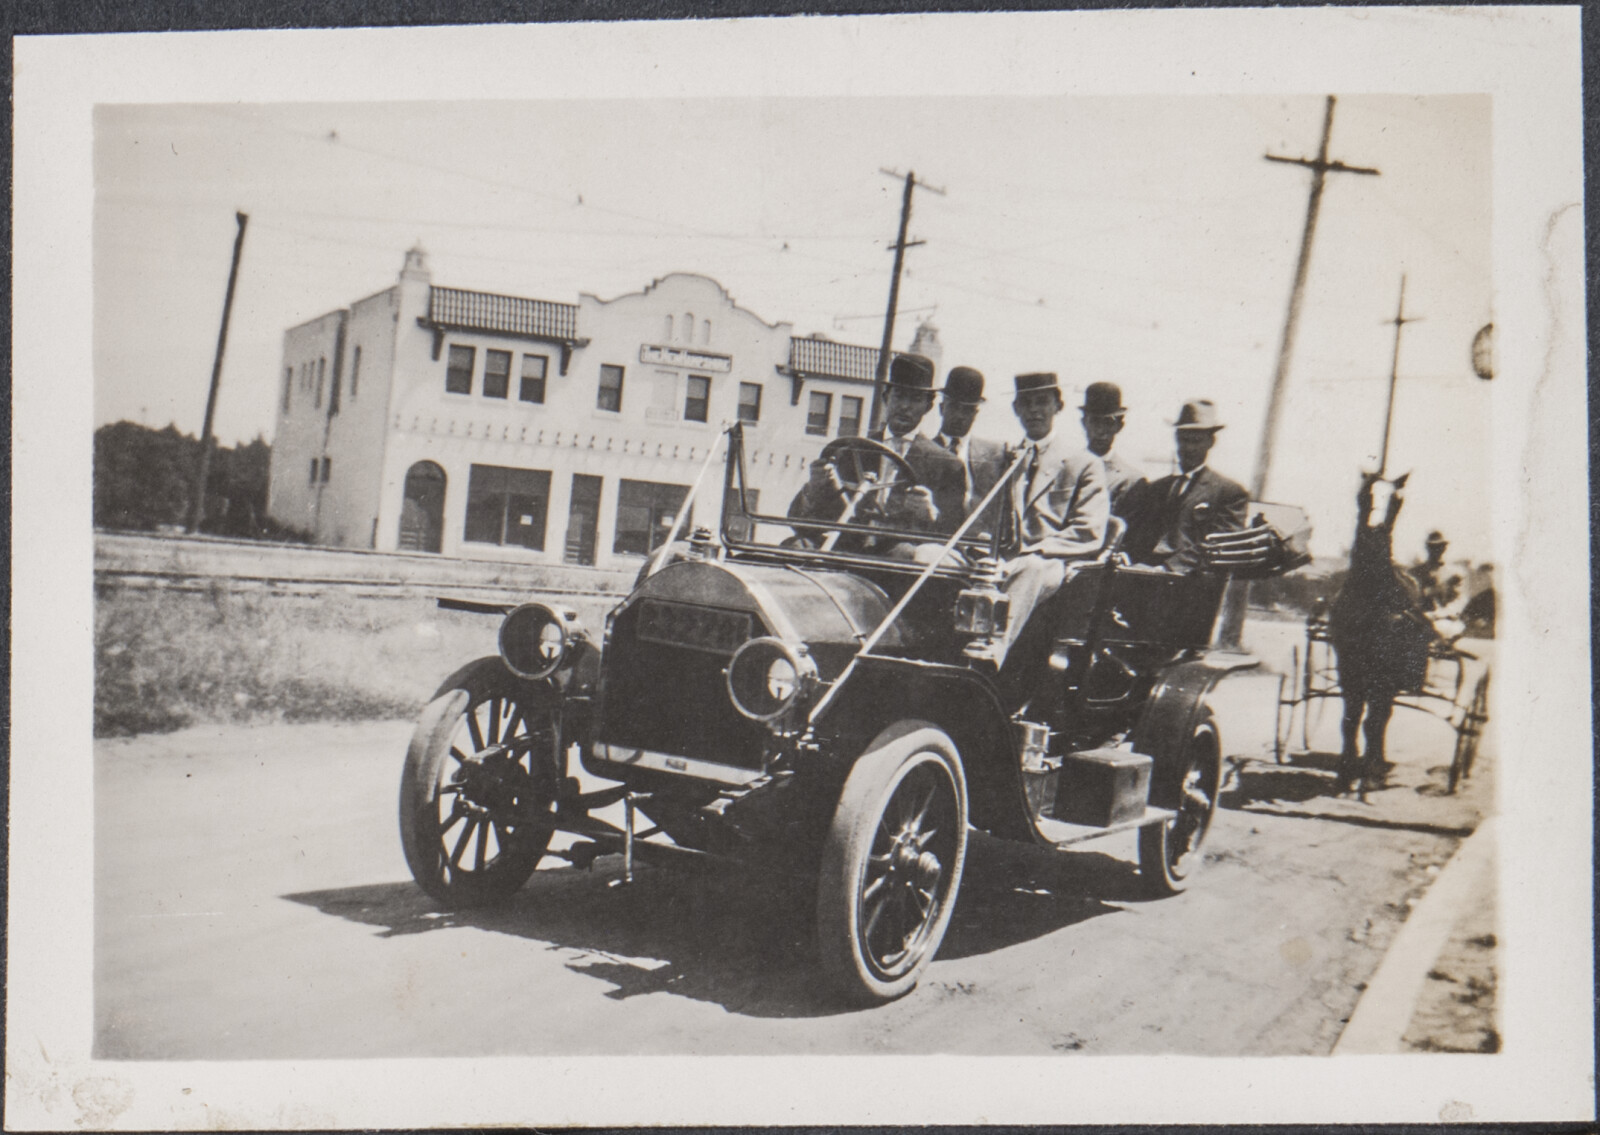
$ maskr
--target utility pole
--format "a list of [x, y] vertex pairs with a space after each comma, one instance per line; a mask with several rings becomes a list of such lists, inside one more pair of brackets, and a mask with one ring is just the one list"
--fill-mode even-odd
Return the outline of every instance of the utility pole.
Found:
[[1422, 317], [1405, 317], [1404, 309], [1406, 277], [1403, 272], [1401, 276], [1399, 301], [1395, 318], [1389, 321], [1395, 326], [1395, 334], [1381, 449], [1380, 453], [1379, 476], [1385, 472], [1389, 445], [1396, 387], [1397, 383], [1401, 334], [1403, 326], [1407, 323], [1419, 321]]
[[213, 439], [212, 435], [214, 414], [239, 264], [248, 216], [241, 212], [235, 212], [238, 229], [233, 250], [224, 306], [203, 424], [193, 507], [189, 529], [190, 534], [198, 531], [204, 518], [205, 497]]
[[[1379, 176], [1378, 169], [1353, 166], [1328, 158], [1336, 97], [1328, 95], [1318, 156], [1314, 159], [1286, 157], [1267, 153], [1264, 160], [1302, 166], [1312, 171], [1307, 213], [1260, 444], [1256, 466], [1250, 488], [1252, 499], [1265, 500], [1276, 435], [1299, 319], [1313, 241], [1327, 174], [1331, 172]], [[1217, 639], [1224, 644], [1237, 646], [1244, 621], [1248, 587], [1246, 583], [1234, 582], [1228, 588]]]
[[[944, 190], [916, 180], [913, 170], [904, 175], [904, 186], [898, 234], [893, 248], [895, 254], [881, 346], [875, 374], [874, 389], [868, 433], [875, 433], [883, 427], [883, 395], [889, 367], [892, 340], [897, 308], [899, 287], [905, 249], [926, 243], [922, 241], [906, 242], [913, 191], [917, 185], [942, 196]], [[884, 175], [897, 178], [901, 176], [897, 171], [879, 169]]]

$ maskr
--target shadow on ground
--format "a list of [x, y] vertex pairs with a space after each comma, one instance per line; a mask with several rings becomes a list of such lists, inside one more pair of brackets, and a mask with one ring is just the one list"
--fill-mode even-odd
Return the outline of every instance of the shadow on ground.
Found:
[[[1422, 773], [1424, 779], [1417, 783], [1414, 776], [1423, 770], [1401, 769], [1391, 774], [1385, 786], [1373, 788], [1363, 795], [1338, 791], [1336, 772], [1340, 758], [1334, 753], [1312, 752], [1294, 755], [1287, 764], [1249, 761], [1235, 762], [1218, 802], [1222, 808], [1247, 812], [1266, 812], [1279, 817], [1314, 819], [1374, 828], [1412, 831], [1458, 838], [1470, 834], [1474, 825], [1433, 822], [1384, 814], [1383, 806], [1387, 801], [1415, 797], [1436, 799], [1452, 795], [1447, 787], [1448, 766], [1432, 766]], [[1332, 810], [1319, 810], [1320, 801], [1332, 804]], [[1371, 812], [1348, 810], [1352, 804]], [[1284, 806], [1303, 805], [1303, 810]]]
[[[513, 935], [577, 953], [565, 963], [570, 970], [610, 983], [609, 997], [620, 1000], [660, 991], [720, 1005], [731, 1012], [758, 1017], [816, 1017], [848, 1012], [823, 987], [813, 944], [814, 883], [748, 871], [733, 863], [715, 862], [677, 867], [639, 866], [632, 887], [609, 886], [620, 874], [620, 858], [604, 856], [591, 872], [567, 867], [540, 871], [502, 906], [444, 912], [411, 882], [374, 884], [281, 896], [355, 923], [377, 927], [383, 938], [465, 927]], [[973, 836], [957, 906], [939, 956], [946, 960], [981, 955], [1033, 940], [1120, 908], [1109, 904], [1140, 898], [1134, 864], [1095, 852], [1059, 853]]]

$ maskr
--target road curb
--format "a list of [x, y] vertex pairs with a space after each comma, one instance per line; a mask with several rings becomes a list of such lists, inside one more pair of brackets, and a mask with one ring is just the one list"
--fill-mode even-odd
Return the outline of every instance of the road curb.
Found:
[[1371, 979], [1332, 1051], [1334, 1055], [1391, 1054], [1401, 1052], [1401, 1040], [1411, 1020], [1430, 969], [1442, 951], [1481, 875], [1492, 864], [1494, 845], [1493, 819], [1487, 819], [1462, 843], [1405, 923]]

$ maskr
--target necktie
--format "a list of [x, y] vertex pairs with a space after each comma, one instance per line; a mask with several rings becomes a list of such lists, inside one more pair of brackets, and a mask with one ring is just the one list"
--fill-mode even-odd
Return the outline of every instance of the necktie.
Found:
[[1027, 459], [1023, 498], [1024, 506], [1031, 500], [1034, 484], [1039, 466], [1039, 452], [1036, 444], [1030, 442], [1026, 447]]

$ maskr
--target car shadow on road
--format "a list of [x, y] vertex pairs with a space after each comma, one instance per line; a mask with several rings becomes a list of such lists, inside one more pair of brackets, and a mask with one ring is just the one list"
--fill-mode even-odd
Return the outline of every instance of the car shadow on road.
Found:
[[[324, 913], [377, 928], [383, 938], [465, 927], [518, 936], [564, 953], [567, 969], [609, 983], [605, 996], [618, 1000], [662, 992], [716, 1004], [745, 1016], [792, 1018], [828, 1016], [852, 1011], [829, 995], [820, 976], [813, 941], [814, 883], [757, 872], [724, 862], [666, 867], [641, 864], [631, 886], [610, 886], [621, 874], [619, 858], [602, 857], [591, 872], [569, 867], [541, 870], [503, 905], [445, 912], [409, 880], [282, 895]], [[1138, 880], [1131, 863], [1088, 851], [1065, 855], [974, 836], [960, 895], [939, 958], [952, 959], [981, 955], [1036, 939], [1120, 908], [1110, 903], [1136, 897]]]

